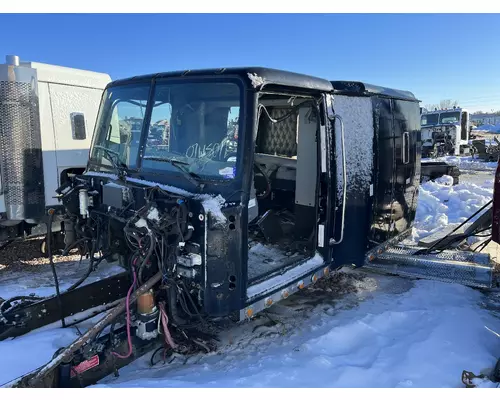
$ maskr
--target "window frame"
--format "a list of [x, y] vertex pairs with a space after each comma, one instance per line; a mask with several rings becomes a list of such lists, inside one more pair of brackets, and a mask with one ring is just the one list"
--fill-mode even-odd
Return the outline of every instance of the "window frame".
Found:
[[144, 120], [140, 148], [138, 154], [136, 165], [136, 171], [146, 173], [172, 175], [178, 175], [178, 171], [167, 169], [161, 169], [146, 167], [143, 166], [143, 158], [145, 154], [153, 110], [157, 85], [193, 84], [194, 83], [231, 83], [236, 85], [239, 90], [239, 105], [240, 109], [238, 121], [237, 160], [235, 164], [236, 173], [232, 179], [225, 179], [212, 176], [203, 177], [204, 182], [216, 183], [221, 185], [230, 184], [240, 179], [243, 174], [243, 165], [244, 147], [245, 145], [243, 132], [245, 128], [246, 118], [245, 119], [246, 101], [246, 88], [242, 79], [238, 76], [213, 77], [201, 76], [188, 78], [174, 78], [170, 77], [166, 78], [154, 79], [152, 82], [150, 94]]
[[[73, 112], [69, 114], [71, 115], [70, 116], [72, 131], [72, 139], [80, 141], [88, 139], [87, 138], [87, 134], [86, 123], [85, 114], [82, 112]], [[83, 138], [81, 138], [77, 137], [76, 127], [77, 129], [77, 127], [75, 123], [75, 117], [79, 117], [80, 115], [83, 119], [83, 134], [84, 134]]]
[[[110, 102], [109, 93], [116, 89], [135, 88], [143, 88], [148, 90], [148, 95], [146, 101], [148, 102], [151, 97], [152, 85], [152, 80], [144, 80], [131, 83], [122, 83], [106, 87], [101, 98], [98, 114], [96, 118], [96, 124], [89, 155], [89, 162], [100, 167], [109, 167], [109, 165], [101, 163], [98, 158], [93, 156], [96, 152], [95, 145], [98, 145], [100, 141], [100, 136], [102, 133], [99, 125], [102, 113], [105, 111], [105, 105], [109, 100]], [[109, 117], [107, 124], [108, 128], [113, 117], [113, 113], [119, 103], [123, 102], [132, 104], [133, 100], [120, 98], [111, 102], [110, 106], [111, 112], [108, 113]], [[144, 110], [144, 116], [137, 153], [138, 156], [141, 149], [144, 127], [144, 122], [147, 116], [149, 103], [146, 103]], [[129, 160], [128, 170], [131, 172], [138, 172], [137, 157], [136, 158]]]

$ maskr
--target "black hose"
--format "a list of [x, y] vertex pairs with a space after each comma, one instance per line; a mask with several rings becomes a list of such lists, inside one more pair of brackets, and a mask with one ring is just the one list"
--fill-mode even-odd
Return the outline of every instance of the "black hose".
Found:
[[256, 196], [260, 199], [264, 199], [268, 197], [271, 192], [271, 184], [270, 179], [265, 172], [258, 163], [254, 163], [254, 164], [257, 169], [263, 176], [266, 181], [266, 191], [262, 194]]
[[7, 309], [6, 311], [7, 306], [12, 304], [13, 302], [21, 300], [21, 301], [35, 303], [44, 299], [46, 299], [44, 297], [28, 296], [15, 296], [0, 303], [0, 319], [4, 318], [3, 319], [7, 320], [7, 319], [4, 314], [4, 313], [8, 313], [12, 311], [12, 309]]
[[488, 239], [483, 243], [478, 246], [474, 251], [475, 252], [480, 252], [486, 248], [486, 246], [490, 243], [492, 239], [490, 238]]
[[143, 275], [144, 269], [147, 267], [144, 267], [140, 268], [137, 275], [138, 275], [138, 280], [139, 284], [141, 284], [145, 282], [142, 275]]
[[490, 200], [472, 215], [460, 224], [449, 233], [439, 240], [433, 245], [427, 249], [416, 252], [415, 255], [425, 254], [429, 254], [433, 250], [441, 243], [447, 238], [463, 226], [469, 221], [490, 205], [493, 201], [494, 200]]
[[184, 235], [186, 231], [187, 227], [187, 207], [184, 202], [180, 202], [182, 203], [179, 203], [177, 208], [172, 211], [175, 211], [175, 222], [180, 239], [181, 242], [185, 242], [185, 238]]
[[189, 229], [189, 225], [187, 231], [186, 235], [184, 235], [184, 241], [186, 242], [190, 240], [193, 234], [193, 229]]
[[202, 317], [200, 312], [199, 312], [198, 308], [194, 302], [184, 281], [181, 281], [181, 283], [187, 296], [189, 301], [193, 307], [196, 317], [197, 315], [202, 322], [203, 322], [203, 317]]
[[177, 297], [176, 288], [174, 284], [169, 284], [167, 287], [167, 294], [168, 298], [167, 307], [169, 308], [169, 312], [172, 319], [175, 325], [180, 326], [182, 326], [186, 324], [185, 320], [179, 316], [177, 308]]
[[65, 256], [67, 256], [71, 250], [81, 243], [87, 240], [89, 240], [89, 238], [85, 237], [77, 240], [71, 244], [67, 246], [66, 247], [63, 251], [62, 255]]
[[63, 306], [60, 291], [58, 278], [57, 274], [53, 260], [51, 238], [52, 240], [52, 229], [53, 217], [55, 213], [55, 210], [51, 209], [49, 211], [49, 216], [47, 224], [47, 235], [46, 240], [47, 250], [49, 261], [52, 271], [54, 279], [57, 299], [60, 312], [61, 316], [62, 327], [65, 329], [66, 325], [64, 317]]
[[139, 279], [141, 275], [144, 268], [150, 259], [155, 248], [156, 247], [154, 238], [152, 233], [149, 233], [150, 243], [150, 247], [149, 245], [148, 251], [145, 257], [142, 261], [140, 265], [137, 270], [138, 271]]
[[[138, 268], [137, 269], [137, 277], [139, 284], [142, 284], [144, 281], [142, 276], [145, 268], [146, 268], [148, 262], [152, 255], [152, 254], [156, 247], [155, 239], [153, 234], [149, 232], [148, 238], [149, 236], [149, 247], [147, 253], [145, 257]], [[137, 254], [138, 259], [141, 256], [140, 251], [137, 251], [134, 254]], [[132, 263], [133, 262], [134, 256], [133, 254], [132, 259]]]
[[72, 291], [73, 290], [80, 286], [89, 276], [94, 269], [94, 257], [93, 255], [95, 251], [95, 241], [92, 242], [91, 254], [89, 264], [89, 266], [85, 274], [76, 282], [67, 289], [66, 292]]

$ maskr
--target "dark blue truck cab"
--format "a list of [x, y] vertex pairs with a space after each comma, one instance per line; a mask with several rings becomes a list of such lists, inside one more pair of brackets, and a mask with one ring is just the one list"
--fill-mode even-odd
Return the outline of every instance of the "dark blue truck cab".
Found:
[[[369, 249], [410, 230], [415, 216], [420, 173], [420, 103], [411, 93], [355, 82], [328, 81], [320, 78], [266, 68], [235, 68], [162, 73], [111, 82], [104, 92], [86, 172], [75, 179], [63, 196], [66, 209], [65, 226], [71, 228], [67, 241], [89, 241], [88, 246], [118, 260], [142, 282], [159, 270], [164, 278], [154, 293], [165, 293], [170, 318], [179, 325], [202, 317], [245, 319], [315, 282], [332, 270], [348, 265], [361, 266]], [[168, 135], [162, 146], [153, 146], [148, 138], [160, 121]], [[127, 123], [132, 117], [135, 121], [134, 132]]]

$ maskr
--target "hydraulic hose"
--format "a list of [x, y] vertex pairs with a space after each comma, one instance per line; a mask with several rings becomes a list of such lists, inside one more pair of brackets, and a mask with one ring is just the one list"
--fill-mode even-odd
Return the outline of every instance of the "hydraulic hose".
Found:
[[[150, 244], [147, 253], [145, 257], [138, 268], [138, 276], [139, 284], [143, 283], [142, 277], [143, 271], [152, 255], [156, 245], [153, 234], [149, 232]], [[133, 268], [133, 265], [130, 267]]]
[[58, 278], [57, 274], [53, 260], [52, 249], [52, 227], [53, 219], [55, 212], [54, 208], [48, 211], [49, 216], [47, 224], [47, 233], [46, 240], [47, 250], [49, 261], [52, 271], [54, 279], [57, 299], [60, 312], [61, 316], [61, 321], [63, 329], [66, 327], [64, 316], [63, 307], [60, 291]]
[[80, 286], [88, 277], [90, 275], [94, 268], [94, 257], [95, 245], [95, 241], [93, 241], [91, 250], [91, 254], [89, 264], [89, 266], [85, 274], [76, 282], [67, 289], [66, 292], [72, 291], [73, 290]]

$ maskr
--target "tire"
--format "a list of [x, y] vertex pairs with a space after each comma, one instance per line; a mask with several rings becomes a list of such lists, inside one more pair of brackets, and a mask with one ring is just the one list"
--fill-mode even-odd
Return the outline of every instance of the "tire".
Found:
[[43, 257], [48, 257], [47, 244], [47, 243], [46, 239], [43, 239], [41, 243], [39, 248], [41, 253]]
[[[62, 233], [57, 232], [59, 233], [53, 233], [51, 241], [52, 252], [53, 256], [57, 250], [63, 250], [65, 246], [64, 245], [64, 238], [62, 234]], [[47, 241], [45, 237], [40, 244], [39, 248], [41, 253], [43, 257], [48, 257]]]

